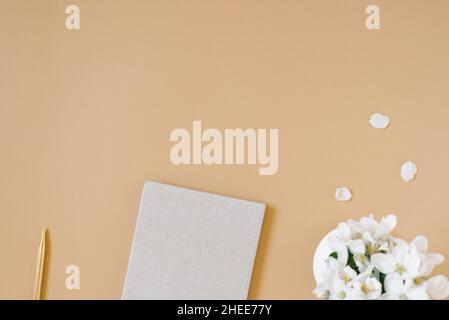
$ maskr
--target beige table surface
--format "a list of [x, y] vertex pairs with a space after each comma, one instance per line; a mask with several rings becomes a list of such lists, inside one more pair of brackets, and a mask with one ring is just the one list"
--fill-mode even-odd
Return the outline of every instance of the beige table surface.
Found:
[[[121, 295], [142, 185], [149, 179], [267, 203], [268, 207], [249, 298], [313, 298], [312, 255], [319, 240], [340, 221], [373, 213], [379, 216], [392, 212], [400, 218], [396, 234], [410, 240], [417, 234], [428, 235], [431, 250], [449, 255], [449, 2], [445, 0], [420, 1], [302, 0], [181, 1], [93, 0], [59, 1], [0, 0], [0, 291], [0, 298], [31, 298], [37, 247], [42, 226], [49, 226], [50, 250], [46, 299], [117, 299]], [[257, 166], [173, 166], [169, 160], [169, 133], [176, 128], [191, 128], [193, 120], [202, 120], [204, 128], [279, 128], [279, 172], [273, 176], [258, 176]], [[365, 7], [373, 2], [381, 7], [381, 31], [369, 31], [364, 27]], [[65, 6], [76, 2], [81, 8], [81, 30], [65, 30]], [[81, 271], [81, 290], [65, 289], [66, 265], [77, 264]], [[407, 184], [399, 176], [400, 165], [411, 158], [420, 169], [415, 181]], [[371, 128], [367, 121], [373, 111], [390, 115], [392, 125], [382, 132]], [[336, 186], [348, 185], [355, 195], [349, 203], [337, 203], [333, 197]], [[436, 270], [449, 276], [449, 261]]]

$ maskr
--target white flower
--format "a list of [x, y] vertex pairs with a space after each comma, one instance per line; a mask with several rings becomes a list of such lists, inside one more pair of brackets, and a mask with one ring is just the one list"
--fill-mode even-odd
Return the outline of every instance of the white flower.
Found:
[[425, 282], [426, 288], [427, 286], [427, 291], [429, 295], [431, 298], [440, 300], [445, 299], [449, 296], [449, 284], [448, 280], [445, 276], [439, 275], [431, 278]]
[[397, 274], [390, 274], [385, 277], [384, 285], [386, 293], [382, 295], [381, 299], [388, 300], [428, 300], [429, 297], [426, 292], [426, 289], [424, 285], [416, 286], [413, 280], [406, 280]]
[[435, 266], [440, 264], [444, 261], [444, 257], [440, 254], [432, 253], [427, 253], [428, 247], [428, 241], [426, 237], [422, 236], [417, 236], [412, 243], [416, 248], [418, 253], [421, 260], [420, 275], [426, 277], [430, 276]]
[[329, 299], [334, 300], [353, 300], [353, 294], [352, 281], [357, 277], [357, 273], [350, 267], [346, 266], [347, 267], [339, 267], [336, 272], [333, 276], [331, 280], [331, 285], [329, 289]]
[[444, 257], [439, 254], [428, 252], [428, 242], [426, 237], [418, 236], [410, 243], [392, 236], [391, 232], [396, 225], [396, 218], [393, 214], [383, 218], [378, 223], [371, 215], [358, 221], [352, 220], [339, 224], [336, 230], [328, 237], [330, 254], [326, 261], [326, 271], [322, 282], [318, 284], [314, 292], [318, 297], [326, 299], [363, 300], [388, 299], [446, 299], [449, 295], [449, 281], [446, 277], [441, 275], [430, 277], [433, 269], [444, 261]]
[[366, 217], [361, 218], [358, 222], [353, 220], [349, 220], [348, 223], [351, 227], [354, 233], [359, 234], [361, 238], [370, 243], [374, 244], [378, 244], [378, 242], [383, 242], [387, 241], [389, 237], [391, 232], [394, 228], [396, 226], [397, 220], [395, 215], [390, 214], [386, 217], [383, 217], [379, 223], [374, 219], [373, 215]]
[[350, 284], [344, 282], [342, 279], [335, 277], [333, 281], [333, 285], [332, 286], [329, 290], [329, 294], [328, 299], [331, 300], [354, 300], [353, 295], [353, 290]]
[[356, 297], [363, 300], [373, 300], [377, 299], [381, 296], [382, 292], [382, 286], [380, 282], [376, 278], [372, 276], [372, 267], [365, 272], [360, 274], [354, 279], [353, 283], [353, 287], [352, 296]]
[[394, 247], [392, 248], [391, 253], [376, 253], [371, 256], [371, 263], [381, 272], [385, 274], [395, 274], [399, 276], [404, 279], [412, 279], [420, 275], [419, 270], [421, 263], [418, 253], [415, 246], [413, 245], [408, 246], [407, 244], [399, 243]]
[[337, 269], [343, 267], [344, 265], [345, 264], [340, 264], [337, 260], [331, 257], [329, 257], [326, 262], [326, 264], [327, 268], [323, 278], [323, 281], [317, 285], [317, 286], [313, 292], [317, 297], [324, 299], [328, 299], [329, 297], [329, 292], [332, 285], [332, 282], [333, 278], [337, 272]]
[[364, 254], [354, 254], [353, 257], [355, 263], [359, 272], [366, 272], [366, 270], [370, 267], [371, 263], [369, 257]]
[[333, 258], [329, 258], [327, 262], [328, 270], [326, 274], [323, 282], [318, 285], [314, 292], [317, 296], [321, 298], [334, 300], [347, 299], [351, 299], [352, 295], [352, 289], [351, 285], [353, 280], [357, 277], [357, 273], [351, 268], [347, 266], [340, 264], [337, 260]]
[[365, 245], [362, 239], [353, 239], [353, 234], [350, 227], [347, 223], [340, 223], [337, 228], [334, 235], [329, 238], [329, 244], [332, 250], [334, 250], [337, 254], [337, 259], [340, 264], [346, 265], [348, 258], [348, 249], [354, 254], [365, 254]]

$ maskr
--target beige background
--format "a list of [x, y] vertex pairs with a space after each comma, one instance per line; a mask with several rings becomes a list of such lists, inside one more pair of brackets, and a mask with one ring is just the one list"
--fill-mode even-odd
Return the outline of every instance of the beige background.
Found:
[[[432, 249], [449, 257], [449, 39], [448, 0], [417, 1], [301, 0], [181, 1], [121, 1], [0, 0], [0, 298], [31, 298], [36, 257], [41, 227], [50, 227], [50, 251], [46, 297], [52, 299], [120, 298], [142, 186], [149, 179], [267, 203], [267, 212], [249, 298], [311, 298], [314, 285], [311, 268], [313, 252], [319, 240], [340, 221], [373, 213], [379, 217], [392, 211], [399, 217], [398, 235], [410, 240], [417, 234], [428, 235]], [[169, 160], [169, 132], [175, 128], [190, 128], [193, 120], [203, 120], [203, 127], [226, 128], [280, 128], [280, 168], [276, 176], [258, 176], [257, 166], [173, 166]], [[369, 31], [364, 28], [365, 6], [373, 2], [381, 6], [381, 31]], [[81, 31], [65, 30], [65, 6], [74, 3], [81, 6]], [[81, 266], [81, 290], [65, 290], [65, 267], [71, 263]], [[399, 176], [400, 165], [411, 158], [420, 168], [416, 181], [406, 184]], [[373, 111], [390, 115], [391, 127], [381, 132], [370, 127], [367, 121]], [[333, 197], [336, 186], [347, 185], [355, 192], [352, 202], [338, 204]], [[436, 270], [449, 276], [449, 261]]]

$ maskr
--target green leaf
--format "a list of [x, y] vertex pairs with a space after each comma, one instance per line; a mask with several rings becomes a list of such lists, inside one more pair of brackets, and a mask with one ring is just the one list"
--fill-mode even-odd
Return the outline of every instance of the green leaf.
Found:
[[337, 260], [338, 258], [338, 253], [337, 252], [333, 252], [328, 256], [331, 257]]
[[379, 271], [379, 282], [381, 283], [382, 287], [382, 293], [385, 293], [385, 285], [384, 287], [385, 277], [386, 275], [383, 273]]
[[347, 265], [351, 267], [352, 269], [358, 273], [359, 273], [359, 271], [354, 259], [354, 255], [351, 253], [349, 249], [348, 250], [348, 260]]

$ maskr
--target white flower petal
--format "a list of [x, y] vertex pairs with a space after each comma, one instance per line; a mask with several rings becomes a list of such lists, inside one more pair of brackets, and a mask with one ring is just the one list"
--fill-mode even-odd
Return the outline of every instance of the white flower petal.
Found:
[[384, 284], [386, 293], [390, 294], [391, 295], [395, 295], [399, 296], [405, 293], [404, 283], [402, 279], [398, 276], [393, 274], [388, 274], [385, 278]]
[[369, 278], [365, 283], [365, 284], [368, 289], [368, 293], [366, 293], [366, 298], [372, 300], [378, 299], [380, 296], [382, 292], [382, 286], [380, 282], [377, 279], [373, 278]]
[[335, 198], [338, 201], [348, 201], [352, 198], [352, 194], [350, 190], [346, 187], [340, 187], [336, 189]]
[[408, 252], [404, 257], [403, 260], [403, 264], [406, 269], [405, 276], [411, 278], [413, 278], [419, 276], [420, 272], [419, 273], [421, 262], [421, 260], [415, 246], [410, 246]]
[[354, 240], [349, 242], [349, 247], [350, 251], [354, 254], [365, 254], [365, 245], [363, 241], [364, 240]]
[[430, 253], [423, 255], [424, 256], [420, 269], [420, 275], [425, 277], [430, 276], [433, 271], [434, 267], [440, 264], [446, 259], [443, 258], [445, 257], [440, 254], [433, 253]]
[[385, 217], [382, 218], [381, 223], [383, 225], [387, 228], [390, 233], [395, 227], [397, 223], [397, 219], [395, 215], [391, 214], [390, 214]]
[[426, 237], [422, 236], [417, 236], [413, 241], [412, 243], [414, 244], [418, 252], [427, 252], [428, 248], [428, 240]]
[[427, 291], [431, 298], [440, 300], [445, 299], [449, 296], [449, 283], [446, 277], [441, 275], [438, 275], [433, 277], [426, 281], [426, 283]]
[[336, 250], [338, 257], [338, 259], [337, 260], [340, 265], [346, 265], [348, 260], [348, 251], [346, 246], [342, 246], [337, 250]]
[[347, 266], [343, 268], [343, 274], [351, 279], [351, 280], [357, 276], [357, 274], [355, 270], [348, 266]]
[[371, 216], [367, 217], [362, 217], [359, 222], [360, 225], [363, 231], [368, 231], [366, 232], [374, 233], [378, 225], [378, 222], [372, 217], [374, 216]]
[[401, 170], [400, 174], [402, 178], [405, 182], [409, 182], [413, 180], [414, 179], [417, 172], [417, 168], [415, 164], [411, 161], [410, 160], [406, 162], [401, 166]]
[[417, 287], [415, 288], [411, 288], [407, 293], [407, 299], [412, 300], [429, 300], [429, 296], [426, 292], [423, 287]]
[[399, 296], [394, 294], [384, 293], [384, 295], [383, 293], [379, 299], [380, 300], [400, 300]]
[[382, 243], [379, 247], [379, 251], [388, 251], [389, 247], [389, 243], [387, 242]]
[[396, 264], [393, 256], [389, 254], [385, 254], [379, 253], [381, 254], [373, 254], [371, 257], [371, 263], [381, 272], [385, 274], [391, 273], [395, 271]]
[[402, 239], [393, 237], [390, 237], [390, 238], [394, 244], [394, 246], [400, 245], [401, 246], [407, 246], [407, 242]]
[[429, 261], [436, 266], [444, 262], [445, 259], [443, 255], [436, 253], [428, 253], [427, 256], [427, 260]]
[[374, 243], [376, 241], [371, 233], [367, 232], [363, 232], [362, 237], [364, 241], [370, 243]]
[[346, 223], [339, 223], [339, 224], [336, 230], [337, 230], [335, 235], [341, 239], [345, 240], [350, 238], [351, 236], [351, 231], [350, 226]]
[[403, 264], [405, 259], [407, 258], [409, 251], [408, 244], [404, 242], [400, 243], [399, 243], [394, 246], [392, 250], [392, 254], [397, 262], [400, 262], [400, 264]]
[[386, 128], [389, 124], [390, 120], [388, 116], [383, 115], [379, 113], [376, 113], [372, 114], [369, 120], [369, 122], [371, 125], [373, 127], [377, 129], [382, 129]]

